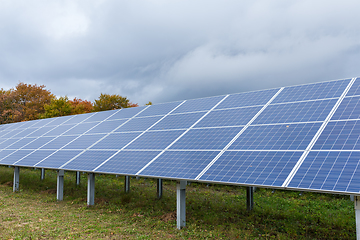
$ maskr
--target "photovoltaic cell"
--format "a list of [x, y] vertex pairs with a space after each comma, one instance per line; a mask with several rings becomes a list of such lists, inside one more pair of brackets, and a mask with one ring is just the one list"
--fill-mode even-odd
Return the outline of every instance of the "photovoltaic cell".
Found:
[[313, 148], [315, 150], [360, 150], [360, 121], [341, 121], [339, 122], [329, 122], [321, 135], [315, 144]]
[[53, 118], [49, 118], [49, 120], [50, 120], [48, 124], [45, 125], [47, 126], [57, 126], [61, 124], [69, 124], [69, 121], [73, 118], [77, 118], [78, 115], [69, 115], [71, 116], [66, 116]]
[[105, 121], [100, 123], [96, 126], [87, 132], [87, 134], [100, 133], [109, 133], [111, 132], [123, 124], [126, 120], [124, 119], [120, 120], [108, 121]]
[[139, 131], [143, 131], [147, 129], [161, 119], [161, 116], [157, 116], [153, 117], [137, 118], [134, 118], [129, 121], [115, 131], [116, 132], [120, 132]]
[[98, 122], [92, 122], [90, 123], [81, 123], [76, 125], [72, 128], [63, 134], [64, 135], [78, 135], [83, 134], [98, 124], [100, 123]]
[[88, 150], [80, 155], [70, 162], [63, 166], [63, 169], [76, 170], [87, 171], [91, 171], [95, 168], [114, 154], [117, 152], [115, 151], [98, 151]]
[[248, 127], [239, 137], [228, 149], [243, 150], [305, 150], [312, 139], [320, 127], [322, 123], [307, 123], [305, 124], [298, 124], [276, 125], [252, 126]]
[[174, 111], [172, 112], [173, 114], [178, 113], [194, 112], [199, 111], [207, 111], [211, 109], [212, 108], [224, 98], [226, 97], [224, 96], [215, 96], [217, 97], [213, 97], [197, 99], [188, 100], [179, 107]]
[[59, 150], [53, 154], [42, 161], [36, 164], [35, 167], [47, 168], [51, 168], [58, 169], [64, 164], [73, 158], [77, 155], [83, 151], [73, 150]]
[[59, 149], [63, 147], [70, 142], [74, 140], [77, 136], [60, 136], [49, 142], [45, 145], [40, 148], [42, 149]]
[[142, 110], [149, 106], [144, 106], [142, 107], [137, 107], [121, 109], [121, 110], [117, 112], [113, 115], [106, 120], [108, 120], [125, 119], [133, 117], [137, 114]]
[[349, 98], [344, 98], [343, 100], [334, 114], [332, 118], [332, 120], [351, 119], [360, 119], [360, 97], [351, 97]]
[[205, 112], [200, 112], [196, 113], [192, 113], [182, 114], [170, 115], [166, 116], [163, 120], [151, 128], [151, 130], [157, 130], [172, 129], [176, 129], [189, 128], [205, 114]]
[[335, 98], [340, 97], [348, 85], [351, 79], [347, 79], [343, 80], [333, 81], [304, 85], [288, 87], [284, 88], [282, 92], [274, 99], [272, 103], [276, 103], [291, 102], [309, 100], [321, 99], [330, 98]]
[[270, 186], [281, 186], [300, 157], [303, 152], [281, 152], [251, 151], [226, 151], [209, 169], [199, 180], [231, 183]]
[[56, 119], [43, 119], [30, 121], [31, 123], [32, 124], [24, 125], [23, 125], [20, 127], [19, 128], [37, 127], [42, 127], [49, 124], [50, 123]]
[[16, 151], [14, 150], [3, 150], [1, 151], [0, 152], [0, 164], [2, 164], [1, 161], [2, 159], [6, 158], [6, 157]]
[[13, 144], [7, 147], [9, 149], [20, 149], [36, 139], [37, 138], [24, 138], [20, 139], [16, 139], [19, 141], [13, 143]]
[[24, 129], [15, 129], [13, 130], [7, 131], [1, 136], [4, 138], [10, 138], [17, 135], [17, 134], [21, 133]]
[[4, 149], [10, 146], [19, 140], [20, 139], [8, 139], [0, 143], [0, 150], [3, 149]]
[[46, 126], [44, 127], [38, 128], [37, 130], [32, 133], [26, 136], [29, 137], [39, 137], [45, 134], [55, 128], [55, 126]]
[[56, 136], [64, 134], [64, 133], [76, 125], [72, 124], [67, 124], [65, 125], [60, 125], [49, 131], [42, 136]]
[[103, 139], [99, 142], [90, 148], [93, 149], [114, 149], [119, 150], [134, 139], [141, 133], [137, 132], [133, 132], [135, 133], [129, 132], [131, 133], [114, 133], [110, 134]]
[[4, 158], [0, 161], [1, 164], [5, 164], [12, 165], [17, 161], [24, 157], [32, 152], [31, 150], [18, 150]]
[[86, 149], [88, 148], [95, 143], [105, 136], [107, 135], [105, 134], [97, 134], [93, 135], [83, 135], [71, 142], [65, 146], [64, 145], [64, 149]]
[[183, 130], [173, 130], [171, 131], [161, 131], [147, 132], [145, 133], [133, 142], [128, 146], [127, 145], [126, 149], [156, 149], [154, 150], [164, 149], [168, 146], [185, 131]]
[[246, 108], [230, 109], [220, 110], [216, 110], [211, 112], [206, 116], [198, 123], [194, 126], [197, 128], [202, 127], [207, 127], [230, 126], [234, 126], [245, 125], [260, 111], [261, 107], [250, 107]]
[[41, 147], [47, 143], [53, 140], [56, 137], [41, 137], [36, 139], [30, 143], [24, 146], [22, 149], [37, 149]]
[[154, 158], [161, 152], [157, 151], [121, 151], [108, 161], [96, 170], [95, 172], [106, 173], [113, 173], [130, 175], [134, 175], [149, 162]]
[[151, 106], [147, 108], [138, 115], [137, 116], [137, 117], [141, 117], [159, 115], [165, 115], [167, 114], [176, 107], [182, 103], [183, 102], [173, 102], [169, 103], [165, 103], [163, 104], [151, 105]]
[[330, 152], [321, 152], [311, 151], [308, 155], [290, 183], [288, 187], [294, 188], [311, 189], [332, 191], [360, 193], [360, 170], [359, 166], [360, 152], [338, 152], [334, 151]]
[[12, 138], [21, 138], [25, 137], [38, 130], [38, 128], [27, 128], [29, 129], [24, 129], [24, 130], [14, 135], [12, 135]]
[[220, 109], [250, 106], [260, 105], [264, 105], [280, 90], [278, 89], [269, 89], [271, 90], [258, 91], [254, 92], [250, 92], [235, 94], [233, 94], [227, 97], [223, 102], [218, 105], [215, 109]]
[[259, 124], [282, 123], [300, 122], [317, 121], [321, 121], [325, 120], [335, 104], [337, 100], [332, 98], [331, 100], [325, 100], [305, 102], [292, 103], [275, 105], [269, 105], [256, 119], [252, 124]]
[[88, 118], [83, 121], [84, 122], [90, 122], [103, 121], [108, 118], [112, 115], [121, 110], [111, 110], [109, 111], [105, 111], [97, 112], [93, 114]]
[[243, 127], [230, 127], [228, 128], [220, 128], [198, 129], [191, 129], [173, 145], [169, 149], [195, 149], [220, 150], [224, 148], [236, 135]]
[[19, 161], [13, 164], [16, 166], [25, 166], [32, 167], [45, 158], [49, 156], [55, 152], [55, 150], [37, 150], [35, 151], [23, 158]]
[[347, 96], [360, 95], [360, 78], [357, 78], [354, 83], [350, 89], [347, 94]]
[[219, 151], [167, 151], [158, 158], [148, 166], [145, 170], [140, 173], [140, 175], [145, 176], [152, 176], [166, 178], [192, 179], [193, 179], [215, 158]]
[[71, 118], [67, 120], [66, 119], [66, 124], [77, 124], [82, 122], [88, 118], [89, 118], [95, 114], [97, 113], [85, 113], [87, 114], [83, 114], [75, 115]]

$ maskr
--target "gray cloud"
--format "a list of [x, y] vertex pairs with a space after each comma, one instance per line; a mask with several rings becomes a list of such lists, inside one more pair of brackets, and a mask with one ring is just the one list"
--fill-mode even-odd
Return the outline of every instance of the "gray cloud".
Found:
[[358, 60], [360, 53], [360, 28], [358, 24], [357, 13], [360, 3], [356, 1], [331, 2], [327, 1], [204, 1], [167, 1], [163, 0], [131, 1], [90, 0], [86, 1], [15, 1], [4, 0], [0, 6], [0, 88], [9, 88], [14, 86], [20, 81], [45, 85], [56, 95], [82, 98], [92, 101], [102, 93], [119, 94], [141, 104], [151, 101], [155, 103], [268, 88], [349, 77], [359, 76]]

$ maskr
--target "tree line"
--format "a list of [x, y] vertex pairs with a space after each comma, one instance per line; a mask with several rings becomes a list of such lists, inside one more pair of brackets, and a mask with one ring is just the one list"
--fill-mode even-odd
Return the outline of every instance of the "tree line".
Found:
[[[0, 89], [0, 124], [11, 123], [39, 119], [86, 113], [132, 107], [137, 107], [138, 103], [133, 103], [125, 97], [115, 94], [113, 95], [100, 93], [102, 94], [93, 102], [76, 98], [71, 100], [66, 96], [58, 98], [42, 85], [33, 84], [26, 84], [21, 82], [14, 87], [8, 90]], [[150, 101], [147, 105], [152, 105]]]

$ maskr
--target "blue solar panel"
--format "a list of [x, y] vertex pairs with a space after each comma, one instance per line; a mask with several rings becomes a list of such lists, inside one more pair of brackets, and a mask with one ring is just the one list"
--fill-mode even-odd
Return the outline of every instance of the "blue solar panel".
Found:
[[346, 96], [360, 95], [360, 78], [357, 78], [352, 86], [348, 92]]
[[94, 171], [104, 173], [114, 173], [119, 174], [134, 175], [144, 166], [154, 158], [161, 152], [158, 151], [121, 151], [112, 158]]
[[228, 128], [221, 128], [199, 129], [191, 129], [173, 145], [170, 149], [203, 149], [220, 150], [224, 148], [236, 135], [243, 127], [230, 127]]
[[19, 160], [32, 152], [32, 150], [18, 150], [4, 158], [0, 161], [1, 164], [6, 164], [11, 165], [18, 161]]
[[19, 140], [20, 139], [8, 139], [6, 140], [1, 142], [0, 145], [0, 150], [3, 149], [4, 149], [10, 146]]
[[122, 110], [115, 113], [115, 114], [108, 118], [108, 120], [124, 119], [133, 117], [137, 114], [142, 110], [149, 106], [145, 106], [141, 107], [137, 107], [129, 108], [122, 109]]
[[63, 147], [65, 148], [63, 149], [86, 149], [88, 148], [95, 143], [105, 136], [105, 134], [97, 134], [93, 135], [83, 135], [78, 138], [67, 145]]
[[67, 118], [65, 124], [77, 124], [82, 122], [88, 118], [89, 118], [95, 114], [97, 113], [86, 113], [88, 114], [83, 114], [75, 115], [68, 119], [67, 121]]
[[195, 127], [197, 128], [202, 127], [207, 127], [230, 126], [234, 126], [245, 125], [260, 111], [261, 107], [250, 107], [246, 108], [230, 109], [222, 110], [218, 110], [210, 112], [207, 116], [202, 119]]
[[0, 152], [0, 164], [2, 164], [1, 161], [3, 159], [14, 152], [16, 151], [14, 150], [3, 150], [1, 151]]
[[265, 105], [279, 90], [280, 89], [269, 89], [271, 90], [258, 91], [254, 92], [250, 92], [235, 94], [233, 94], [228, 97], [215, 108], [216, 109], [233, 108], [249, 106], [261, 105]]
[[329, 150], [359, 150], [360, 144], [360, 121], [341, 121], [339, 122], [329, 122], [317, 141], [312, 149]]
[[188, 128], [190, 127], [206, 113], [204, 112], [193, 113], [181, 114], [170, 115], [166, 116], [163, 120], [151, 128], [151, 130], [156, 130], [173, 129], [177, 129]]
[[115, 151], [96, 151], [88, 150], [80, 155], [76, 158], [70, 162], [63, 166], [63, 169], [77, 170], [86, 171], [91, 171], [114, 154], [117, 152]]
[[32, 133], [26, 136], [29, 137], [39, 137], [45, 134], [55, 128], [55, 126], [46, 126], [44, 127], [38, 128], [37, 130]]
[[49, 142], [45, 145], [40, 148], [44, 149], [59, 149], [63, 147], [70, 142], [74, 140], [77, 136], [60, 136]]
[[228, 149], [245, 150], [305, 150], [308, 145], [320, 127], [322, 123], [308, 123], [306, 124], [299, 124], [277, 125], [253, 126], [248, 127], [239, 137]]
[[284, 88], [282, 92], [276, 97], [272, 103], [276, 103], [291, 102], [309, 100], [319, 99], [332, 98], [340, 97], [348, 85], [351, 79], [345, 79], [347, 80], [342, 80], [326, 82], [304, 85], [288, 87]]
[[77, 155], [83, 151], [73, 150], [59, 150], [42, 161], [38, 163], [35, 165], [36, 167], [45, 168], [51, 168], [58, 169], [64, 164], [73, 158]]
[[36, 139], [30, 143], [24, 146], [23, 149], [37, 149], [41, 147], [45, 144], [53, 140], [56, 137], [41, 137]]
[[[69, 124], [69, 121], [73, 118], [77, 118], [77, 115], [73, 116], [75, 115], [69, 115], [71, 116], [66, 116], [54, 118], [51, 118], [48, 120], [52, 120], [47, 124], [45, 125], [47, 126], [57, 126], [61, 124]], [[70, 123], [71, 125], [71, 122]]]
[[38, 130], [38, 128], [27, 128], [29, 129], [24, 129], [24, 130], [16, 134], [11, 136], [13, 138], [21, 138], [25, 137], [34, 132]]
[[49, 156], [55, 152], [55, 150], [39, 150], [35, 151], [23, 158], [19, 161], [15, 163], [14, 164], [14, 165], [19, 166], [24, 166], [33, 167], [34, 165], [42, 160], [48, 156]]
[[83, 121], [84, 122], [91, 122], [102, 121], [108, 118], [113, 115], [117, 112], [121, 110], [111, 110], [109, 111], [105, 111], [97, 112], [93, 114], [88, 118]]
[[337, 101], [335, 98], [331, 100], [326, 100], [303, 102], [274, 105], [269, 105], [257, 118], [252, 124], [259, 124], [282, 123], [300, 122], [317, 121], [321, 121], [325, 120], [328, 115]]
[[128, 146], [127, 145], [126, 149], [164, 149], [168, 146], [177, 138], [183, 133], [184, 133], [184, 130], [173, 130], [171, 131], [163, 131], [147, 132], [141, 136]]
[[203, 111], [207, 111], [211, 109], [212, 108], [224, 98], [226, 97], [224, 96], [215, 96], [217, 97], [213, 97], [197, 99], [188, 100], [174, 111], [171, 113], [183, 113], [190, 112]]
[[64, 135], [76, 135], [83, 134], [98, 124], [100, 123], [98, 122], [93, 122], [89, 123], [81, 123], [77, 125], [76, 125], [72, 128], [63, 134]]
[[290, 183], [288, 187], [295, 188], [310, 189], [359, 193], [360, 191], [360, 165], [359, 167], [360, 152], [320, 152], [312, 151], [308, 155]]
[[110, 134], [107, 136], [102, 140], [90, 148], [93, 149], [114, 149], [119, 150], [134, 139], [141, 133], [137, 132], [134, 132], [136, 133], [129, 132], [131, 133], [116, 133]]
[[158, 158], [148, 166], [145, 170], [140, 173], [140, 175], [145, 176], [151, 176], [165, 178], [193, 179], [216, 157], [219, 151], [167, 151]]
[[360, 97], [352, 97], [350, 98], [344, 98], [343, 100], [334, 114], [332, 118], [332, 120], [349, 119], [360, 119]]
[[76, 125], [72, 124], [67, 124], [65, 125], [60, 125], [49, 131], [44, 134], [43, 136], [56, 136], [64, 134], [64, 133]]
[[15, 130], [4, 131], [4, 133], [2, 135], [3, 138], [10, 138], [17, 135], [17, 134], [21, 133], [24, 129], [13, 129]]
[[87, 132], [87, 134], [98, 133], [109, 133], [111, 132], [123, 124], [126, 120], [124, 119], [121, 120], [107, 121], [106, 121], [99, 123], [100, 124], [96, 126]]
[[118, 129], [114, 131], [116, 132], [120, 132], [137, 131], [143, 131], [147, 129], [157, 122], [157, 121], [161, 119], [161, 116], [156, 116], [154, 117], [136, 118], [131, 119], [130, 121], [126, 123]]
[[231, 183], [270, 186], [281, 186], [300, 157], [303, 152], [288, 152], [290, 151], [282, 152], [250, 151], [226, 151], [208, 170], [199, 180]]
[[23, 138], [21, 139], [17, 139], [19, 140], [6, 148], [10, 149], [20, 149], [36, 139], [37, 138]]
[[23, 125], [18, 128], [21, 128], [36, 127], [41, 127], [49, 124], [50, 123], [56, 119], [39, 119], [41, 120], [37, 120], [31, 121], [31, 124], [27, 125]]
[[182, 103], [183, 102], [173, 102], [169, 103], [165, 103], [163, 104], [151, 105], [151, 106], [147, 108], [139, 114], [138, 113], [137, 117], [141, 117], [159, 115], [165, 115], [167, 114], [176, 107]]

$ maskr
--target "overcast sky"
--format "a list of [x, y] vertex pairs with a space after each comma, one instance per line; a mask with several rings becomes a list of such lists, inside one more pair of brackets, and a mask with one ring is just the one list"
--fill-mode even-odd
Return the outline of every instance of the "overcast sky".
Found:
[[42, 85], [58, 96], [76, 97], [92, 101], [102, 93], [117, 94], [128, 97], [131, 101], [142, 105], [150, 101], [156, 103], [218, 95], [329, 80], [360, 76], [360, 28], [359, 19], [360, 1], [318, 1], [314, 0], [288, 1], [266, 0], [262, 1], [216, 0], [133, 0], [129, 1], [115, 0], [0, 0], [0, 88], [8, 89], [15, 86], [20, 82]]

